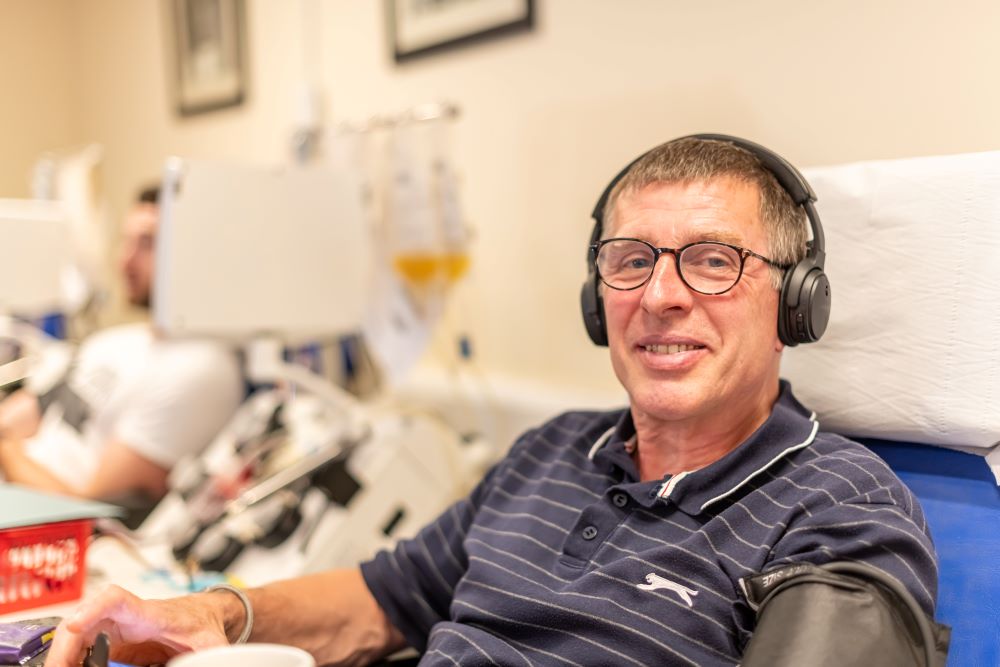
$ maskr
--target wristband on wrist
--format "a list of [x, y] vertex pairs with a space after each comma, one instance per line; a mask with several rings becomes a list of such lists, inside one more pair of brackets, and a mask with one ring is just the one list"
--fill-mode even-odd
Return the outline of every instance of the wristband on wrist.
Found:
[[249, 599], [245, 592], [236, 587], [226, 583], [220, 583], [208, 587], [204, 592], [221, 591], [228, 591], [237, 597], [243, 605], [245, 613], [245, 624], [240, 634], [233, 644], [241, 644], [246, 643], [250, 636], [253, 628], [254, 615], [252, 607]]

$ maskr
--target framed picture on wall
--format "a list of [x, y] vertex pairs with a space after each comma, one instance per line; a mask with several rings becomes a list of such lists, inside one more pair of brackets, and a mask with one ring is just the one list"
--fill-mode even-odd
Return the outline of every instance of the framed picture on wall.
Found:
[[241, 104], [246, 95], [245, 52], [245, 0], [169, 0], [174, 35], [176, 79], [175, 96], [178, 111], [183, 117]]
[[534, 21], [534, 0], [386, 0], [390, 40], [395, 61], [402, 62], [424, 55], [532, 28]]

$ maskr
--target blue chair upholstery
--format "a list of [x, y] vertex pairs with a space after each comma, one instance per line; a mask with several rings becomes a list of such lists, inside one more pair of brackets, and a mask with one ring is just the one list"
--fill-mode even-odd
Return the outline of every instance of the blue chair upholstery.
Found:
[[1000, 488], [982, 457], [936, 447], [866, 439], [865, 444], [883, 458], [919, 499], [927, 517], [940, 561], [940, 580], [936, 620], [952, 627], [952, 639], [948, 662], [949, 667], [1000, 667]]

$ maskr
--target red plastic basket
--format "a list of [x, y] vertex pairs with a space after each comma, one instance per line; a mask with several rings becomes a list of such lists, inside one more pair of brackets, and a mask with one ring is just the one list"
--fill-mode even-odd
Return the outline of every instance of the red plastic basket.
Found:
[[0, 614], [78, 599], [82, 595], [85, 576], [85, 556], [92, 525], [91, 519], [86, 519], [0, 530]]

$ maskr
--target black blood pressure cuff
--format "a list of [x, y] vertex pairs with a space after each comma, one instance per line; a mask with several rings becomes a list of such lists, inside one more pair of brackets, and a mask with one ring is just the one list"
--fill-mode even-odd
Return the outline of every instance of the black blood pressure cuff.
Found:
[[796, 564], [743, 578], [740, 583], [748, 603], [757, 614], [756, 628], [744, 654], [741, 667], [779, 667], [808, 665], [812, 667], [944, 667], [950, 638], [950, 628], [934, 623], [899, 582], [883, 572], [867, 565], [846, 562], [822, 565]]

